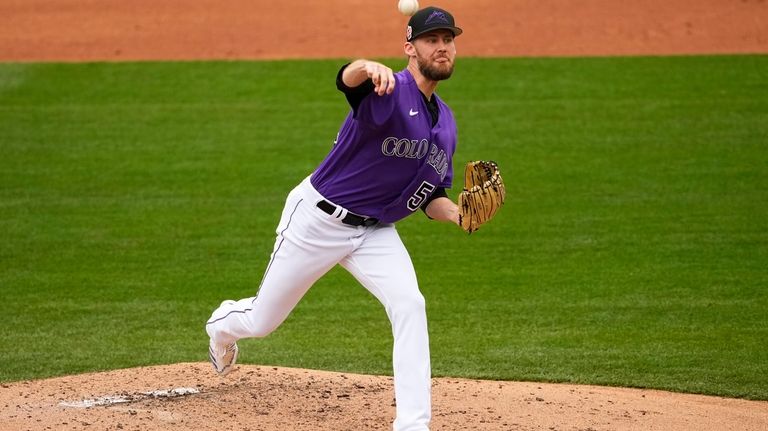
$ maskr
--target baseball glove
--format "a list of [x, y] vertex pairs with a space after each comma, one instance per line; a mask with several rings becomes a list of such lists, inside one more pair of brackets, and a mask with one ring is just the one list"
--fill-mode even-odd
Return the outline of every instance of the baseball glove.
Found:
[[505, 200], [505, 187], [497, 165], [494, 161], [473, 161], [467, 163], [465, 169], [465, 183], [463, 191], [458, 195], [459, 224], [466, 232], [471, 233], [479, 229], [481, 225], [489, 221], [496, 213]]

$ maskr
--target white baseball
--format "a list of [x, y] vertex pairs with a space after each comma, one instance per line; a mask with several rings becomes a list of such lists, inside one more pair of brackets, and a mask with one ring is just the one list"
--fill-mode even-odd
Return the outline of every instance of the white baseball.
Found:
[[399, 0], [398, 4], [398, 8], [401, 13], [407, 16], [411, 16], [415, 14], [419, 8], [419, 4], [417, 0]]

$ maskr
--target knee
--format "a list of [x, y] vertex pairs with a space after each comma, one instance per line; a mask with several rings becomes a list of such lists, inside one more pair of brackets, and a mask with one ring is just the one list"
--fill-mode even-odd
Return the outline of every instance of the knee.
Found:
[[398, 298], [391, 306], [391, 314], [395, 317], [405, 318], [418, 316], [422, 316], [426, 314], [426, 305], [424, 297], [419, 293]]

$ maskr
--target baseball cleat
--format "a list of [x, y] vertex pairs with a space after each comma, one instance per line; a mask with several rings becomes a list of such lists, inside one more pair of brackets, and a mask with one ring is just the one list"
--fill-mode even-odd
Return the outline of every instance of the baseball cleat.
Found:
[[221, 376], [226, 376], [231, 371], [236, 362], [239, 350], [236, 343], [232, 343], [228, 345], [221, 345], [215, 344], [212, 339], [209, 344], [209, 358], [216, 372]]
[[215, 370], [220, 376], [225, 376], [231, 371], [236, 362], [239, 350], [235, 341], [230, 344], [219, 344], [214, 342], [213, 333], [213, 329], [210, 325], [215, 319], [217, 312], [226, 314], [227, 309], [221, 310], [226, 306], [231, 305], [236, 303], [236, 301], [230, 300], [225, 300], [213, 314], [210, 321], [206, 325], [206, 330], [209, 336], [209, 359]]

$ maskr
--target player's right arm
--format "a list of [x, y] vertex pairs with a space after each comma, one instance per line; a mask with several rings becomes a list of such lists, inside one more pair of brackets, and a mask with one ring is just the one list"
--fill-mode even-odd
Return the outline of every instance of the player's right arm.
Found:
[[[381, 94], [376, 93], [376, 89], [384, 88], [383, 80], [387, 80], [386, 88], [391, 88], [393, 93], [396, 79], [389, 68], [379, 63], [363, 60], [357, 60], [341, 67], [336, 77], [336, 88], [344, 93], [347, 100], [353, 111], [353, 115], [356, 120], [378, 127], [384, 124], [391, 115], [397, 100], [392, 94], [387, 94], [386, 90]], [[378, 88], [373, 81], [375, 77], [379, 82]], [[373, 77], [369, 77], [370, 73]]]
[[380, 96], [386, 94], [390, 94], [394, 91], [395, 83], [394, 73], [391, 68], [377, 62], [364, 59], [359, 59], [354, 61], [345, 68], [341, 77], [342, 81], [347, 87], [354, 88], [359, 86], [370, 78], [374, 85], [374, 92]]

